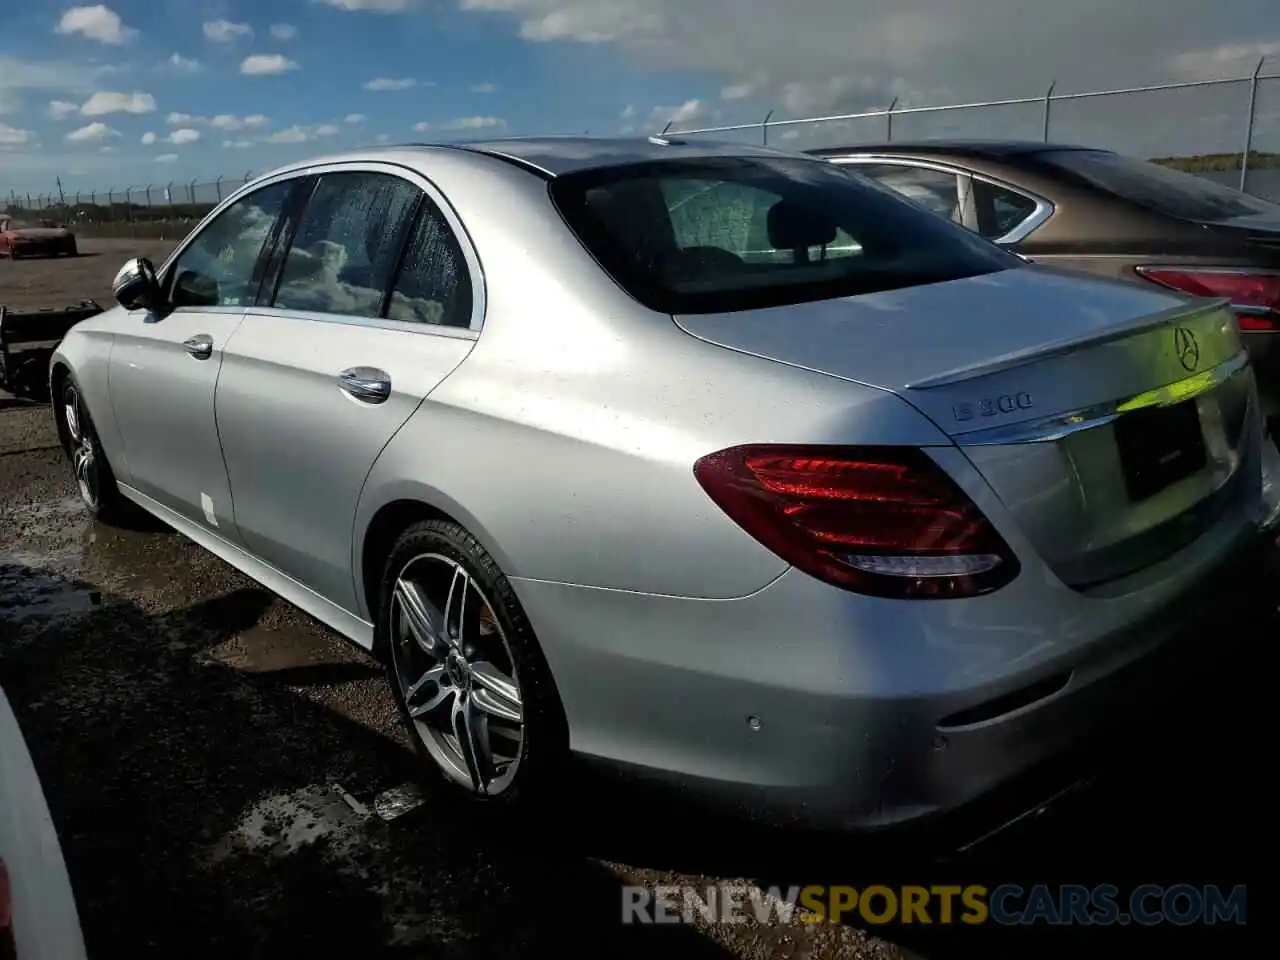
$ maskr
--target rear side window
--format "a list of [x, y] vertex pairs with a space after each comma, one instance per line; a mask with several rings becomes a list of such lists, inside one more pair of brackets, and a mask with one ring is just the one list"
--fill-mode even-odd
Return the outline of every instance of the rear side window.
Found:
[[985, 237], [997, 239], [1010, 233], [1023, 223], [1036, 212], [1038, 205], [1035, 200], [1020, 193], [979, 180], [974, 180], [974, 198], [979, 232]]
[[668, 313], [702, 313], [747, 310], [959, 279], [1025, 265], [965, 229], [934, 216], [892, 192], [856, 177], [825, 161], [784, 158], [717, 158], [692, 161], [674, 160], [603, 168], [553, 179], [550, 188], [554, 203], [586, 248], [629, 294], [649, 308]]
[[874, 179], [934, 213], [957, 222], [961, 222], [961, 215], [958, 179], [954, 173], [902, 164], [848, 164], [848, 168]]
[[437, 206], [425, 198], [405, 252], [405, 256], [389, 300], [387, 316], [391, 320], [468, 328], [471, 322], [472, 296], [469, 270], [460, 246], [449, 224]]
[[1036, 155], [1041, 162], [1069, 174], [1093, 187], [1171, 217], [1204, 222], [1215, 222], [1264, 214], [1273, 216], [1280, 215], [1280, 206], [1215, 183], [1211, 180], [1107, 151], [1081, 150], [1049, 150]]
[[388, 174], [353, 172], [322, 175], [306, 206], [282, 268], [280, 279], [272, 305], [278, 308], [372, 318], [378, 317], [412, 215], [422, 193], [415, 185]]

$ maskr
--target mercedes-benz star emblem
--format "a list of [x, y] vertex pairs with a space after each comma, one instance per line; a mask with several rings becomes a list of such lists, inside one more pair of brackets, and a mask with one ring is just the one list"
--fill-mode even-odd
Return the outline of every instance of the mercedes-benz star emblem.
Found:
[[1196, 369], [1200, 361], [1200, 351], [1197, 339], [1191, 330], [1186, 327], [1179, 326], [1174, 328], [1174, 342], [1176, 356], [1186, 371], [1191, 372]]

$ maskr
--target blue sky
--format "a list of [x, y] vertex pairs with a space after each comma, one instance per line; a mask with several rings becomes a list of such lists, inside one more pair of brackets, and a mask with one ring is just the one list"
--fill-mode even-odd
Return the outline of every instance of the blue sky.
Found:
[[[1064, 0], [1033, 6], [1018, 0], [788, 0], [395, 0], [118, 0], [78, 6], [66, 0], [0, 0], [0, 194], [49, 191], [60, 174], [67, 190], [238, 177], [297, 158], [365, 143], [444, 139], [493, 134], [653, 132], [674, 118], [676, 127], [748, 121], [870, 109], [898, 98], [903, 106], [1041, 94], [1055, 78], [1060, 91], [1248, 73], [1263, 54], [1280, 73], [1280, 25], [1271, 0], [1223, 0], [1207, 6], [1169, 0]], [[1244, 88], [1185, 93], [1172, 100], [1061, 106], [1054, 114], [1065, 137], [1151, 153], [1239, 148]], [[1039, 134], [1038, 109], [945, 116], [930, 128], [911, 117], [894, 126], [901, 136]], [[774, 139], [799, 145], [881, 137], [879, 124], [781, 128]], [[1280, 81], [1273, 81], [1260, 100], [1259, 146], [1280, 148]]]

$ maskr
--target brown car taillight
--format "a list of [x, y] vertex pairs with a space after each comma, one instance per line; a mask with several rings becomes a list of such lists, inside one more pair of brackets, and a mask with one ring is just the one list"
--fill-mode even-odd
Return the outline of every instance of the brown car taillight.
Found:
[[859, 593], [892, 598], [936, 599], [970, 597], [996, 590], [1017, 576], [1019, 565], [1011, 550], [970, 498], [925, 454], [917, 448], [749, 445], [730, 448], [701, 458], [694, 466], [695, 478], [723, 511], [749, 534], [790, 564], [825, 582]]
[[1210, 268], [1137, 267], [1137, 273], [1148, 280], [1193, 296], [1228, 299], [1237, 316], [1240, 329], [1245, 332], [1272, 331], [1280, 330], [1280, 272]]

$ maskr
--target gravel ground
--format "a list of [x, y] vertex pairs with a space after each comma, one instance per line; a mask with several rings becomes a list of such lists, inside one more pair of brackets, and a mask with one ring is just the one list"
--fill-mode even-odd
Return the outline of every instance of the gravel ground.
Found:
[[61, 307], [86, 298], [95, 300], [104, 307], [112, 305], [111, 282], [119, 268], [131, 257], [149, 256], [156, 265], [174, 247], [171, 241], [106, 239], [82, 239], [78, 242], [80, 256], [73, 258], [25, 259], [14, 262], [7, 258], [0, 258], [0, 303], [17, 310], [50, 306]]
[[[92, 957], [360, 956], [516, 958], [547, 952], [561, 957], [854, 958], [1013, 956], [1102, 945], [1115, 929], [1080, 942], [1071, 930], [877, 929], [804, 925], [622, 926], [620, 886], [746, 878], [763, 884], [834, 883], [1247, 883], [1262, 830], [1261, 652], [1276, 637], [1277, 620], [1240, 614], [1216, 625], [1222, 637], [1247, 641], [1223, 671], [1202, 677], [1197, 690], [1155, 715], [1141, 736], [1118, 745], [1123, 759], [1084, 800], [945, 866], [891, 856], [862, 845], [753, 835], [588, 779], [567, 785], [562, 819], [534, 827], [469, 810], [430, 785], [410, 798], [411, 811], [388, 821], [378, 814], [416, 776], [376, 663], [175, 533], [159, 529], [113, 530], [86, 521], [54, 438], [49, 409], [0, 396], [0, 678], [23, 724], [61, 836]], [[57, 264], [0, 262], [0, 303], [15, 300], [11, 277], [22, 270], [57, 279], [59, 270], [77, 270], [73, 298], [100, 294], [120, 259], [151, 250], [103, 243], [102, 256]], [[1204, 940], [1204, 947], [1226, 955], [1236, 943]], [[70, 289], [64, 286], [27, 279], [25, 289]], [[1198, 931], [1179, 929], [1182, 946]]]

